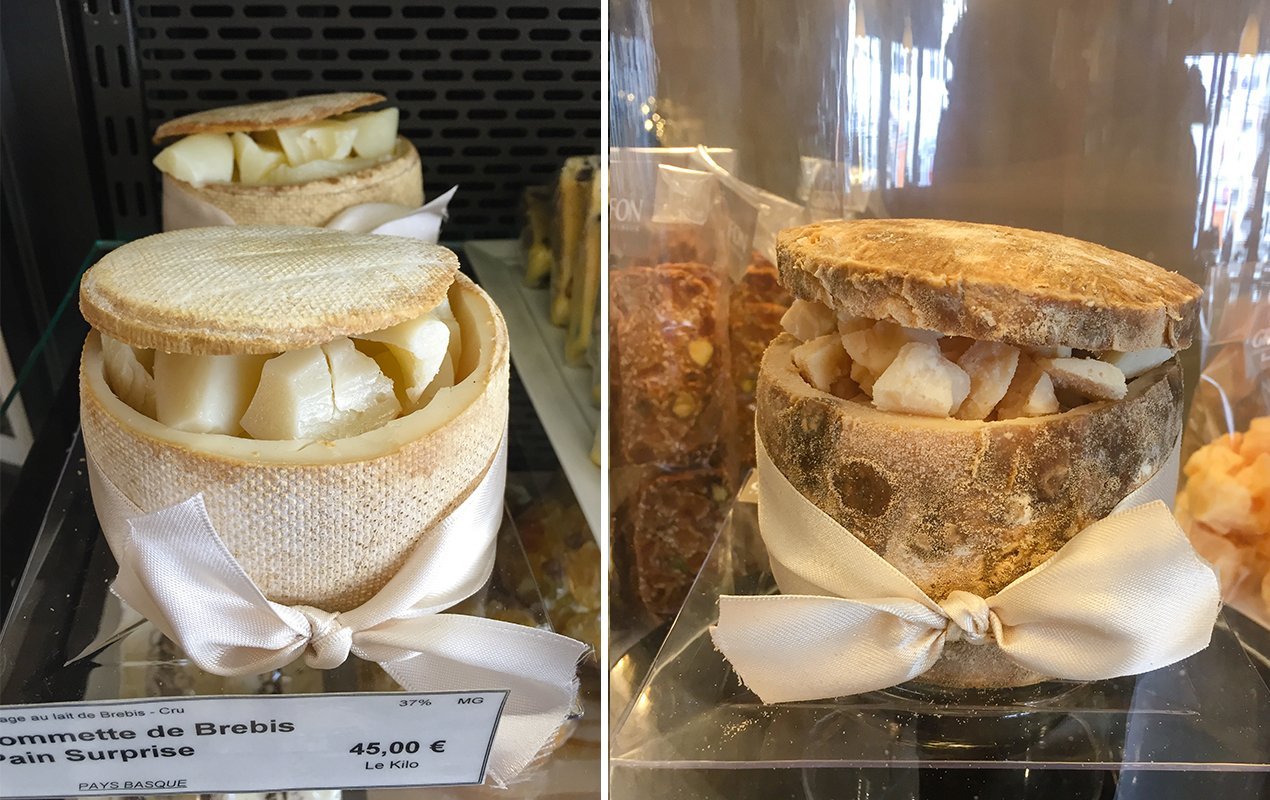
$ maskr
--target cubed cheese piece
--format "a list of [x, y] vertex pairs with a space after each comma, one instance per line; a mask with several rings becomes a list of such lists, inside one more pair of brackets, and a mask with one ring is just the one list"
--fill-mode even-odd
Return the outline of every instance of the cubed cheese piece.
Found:
[[366, 168], [376, 163], [374, 159], [347, 158], [339, 160], [315, 160], [296, 166], [281, 164], [267, 174], [264, 182], [269, 185], [290, 185], [328, 179]]
[[1183, 471], [1186, 476], [1193, 477], [1201, 473], [1228, 474], [1233, 474], [1244, 466], [1244, 457], [1233, 449], [1229, 437], [1221, 437], [1195, 451], [1187, 461]]
[[903, 346], [911, 342], [935, 343], [939, 338], [939, 333], [903, 327], [890, 321], [876, 321], [871, 328], [854, 331], [842, 336], [843, 345], [853, 362], [861, 363], [873, 376], [880, 376], [889, 366]]
[[850, 359], [842, 348], [840, 336], [835, 333], [830, 333], [815, 338], [800, 345], [791, 351], [792, 358], [805, 380], [821, 392], [831, 393], [835, 383], [850, 373]]
[[782, 317], [781, 325], [784, 330], [803, 342], [807, 342], [820, 336], [833, 332], [836, 328], [837, 320], [833, 311], [821, 303], [796, 299]]
[[418, 408], [422, 408], [432, 401], [438, 392], [453, 386], [455, 382], [455, 373], [454, 362], [448, 352], [435, 378], [421, 394], [417, 403]]
[[183, 138], [163, 149], [153, 160], [155, 166], [168, 175], [196, 186], [212, 183], [227, 183], [232, 181], [234, 166], [234, 147], [228, 135], [221, 133], [198, 133]]
[[241, 421], [242, 428], [253, 438], [267, 440], [320, 439], [336, 417], [331, 371], [325, 354], [319, 345], [300, 350], [286, 352], [267, 361], [260, 375], [259, 385]]
[[837, 328], [839, 333], [843, 335], [854, 332], [869, 329], [877, 322], [866, 317], [848, 315], [837, 317]]
[[970, 377], [954, 363], [943, 357], [937, 344], [926, 342], [911, 342], [901, 347], [894, 360], [875, 382], [873, 388], [873, 403], [879, 410], [948, 418], [963, 402], [970, 391]]
[[1026, 355], [1020, 355], [1010, 386], [997, 407], [997, 418], [1003, 420], [1024, 417], [1034, 417], [1057, 413], [1060, 407], [1051, 379], [1032, 358]]
[[236, 132], [231, 135], [238, 171], [238, 181], [243, 184], [254, 185], [265, 183], [270, 173], [280, 165], [285, 163], [284, 153], [279, 149], [262, 146], [245, 133]]
[[876, 377], [859, 362], [851, 362], [850, 378], [859, 388], [863, 392], [871, 398]]
[[1259, 454], [1270, 453], [1270, 415], [1252, 419], [1249, 430], [1244, 435], [1240, 448], [1240, 452], [1246, 460], [1254, 460]]
[[1020, 353], [1016, 348], [1006, 344], [995, 342], [980, 341], [974, 343], [956, 362], [970, 377], [971, 384], [970, 393], [955, 414], [960, 419], [983, 420], [988, 416], [1004, 396], [1010, 385], [1018, 364]]
[[388, 108], [376, 112], [350, 114], [343, 118], [346, 124], [356, 132], [352, 147], [357, 156], [367, 158], [380, 158], [393, 152], [396, 144], [399, 119], [398, 108]]
[[276, 133], [280, 146], [286, 157], [287, 162], [293, 167], [319, 160], [335, 160], [347, 158], [351, 153], [358, 132], [356, 128], [337, 120], [329, 119], [303, 125], [278, 129]]
[[386, 344], [400, 366], [408, 400], [407, 411], [416, 408], [422, 394], [436, 376], [448, 352], [450, 329], [447, 324], [434, 313], [430, 312], [419, 317], [377, 332], [362, 335], [357, 338]]
[[156, 413], [154, 379], [138, 357], [137, 352], [129, 345], [102, 334], [101, 341], [106, 380], [109, 387], [119, 399], [137, 411], [153, 419]]
[[[1260, 453], [1255, 460], [1250, 460], [1245, 467], [1236, 474], [1236, 478], [1249, 492], [1253, 497], [1255, 501], [1270, 502], [1270, 454]], [[1270, 530], [1263, 532], [1270, 536]]]
[[1120, 369], [1126, 379], [1132, 379], [1166, 362], [1173, 357], [1174, 351], [1165, 347], [1158, 347], [1126, 352], [1108, 351], [1101, 354], [1100, 359]]
[[189, 432], [240, 435], [243, 429], [239, 423], [252, 400], [269, 355], [195, 355], [158, 352], [155, 357], [156, 419], [165, 425]]
[[377, 428], [398, 416], [401, 406], [395, 394], [392, 381], [381, 370], [374, 359], [358, 351], [350, 339], [342, 337], [321, 346], [330, 367], [335, 414], [327, 438], [344, 438]]
[[460, 363], [461, 347], [461, 329], [447, 297], [431, 312], [444, 322], [449, 330], [448, 352], [453, 366]]
[[1092, 358], [1073, 358], [1037, 358], [1037, 364], [1049, 374], [1056, 387], [1072, 390], [1087, 398], [1105, 400], [1122, 400], [1128, 392], [1124, 374], [1115, 366]]

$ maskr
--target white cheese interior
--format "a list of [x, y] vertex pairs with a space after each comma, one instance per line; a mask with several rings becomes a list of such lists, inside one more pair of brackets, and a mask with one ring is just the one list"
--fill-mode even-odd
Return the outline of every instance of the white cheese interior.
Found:
[[223, 133], [198, 133], [181, 138], [161, 151], [152, 162], [163, 172], [196, 186], [212, 183], [239, 183], [245, 185], [273, 185], [301, 183], [328, 178], [364, 169], [392, 158], [396, 150], [399, 114], [396, 108], [370, 112], [355, 112], [302, 125], [266, 131]]
[[[100, 337], [103, 375], [112, 395], [136, 411], [169, 429], [194, 434], [217, 434], [255, 440], [328, 442], [356, 437], [441, 402], [481, 363], [482, 349], [476, 342], [484, 321], [462, 287], [456, 286], [443, 306], [394, 327], [352, 338], [340, 337], [321, 345], [274, 355], [204, 356], [139, 350], [104, 336]], [[151, 359], [154, 366], [153, 377], [143, 364]], [[455, 365], [471, 365], [462, 375]]]
[[846, 400], [869, 403], [880, 410], [924, 416], [978, 420], [1010, 419], [1059, 413], [1092, 401], [1122, 399], [1126, 394], [1128, 381], [1172, 359], [1175, 351], [1161, 347], [1126, 353], [1081, 354], [1064, 347], [1027, 348], [903, 327], [893, 322], [856, 317], [834, 317], [834, 312], [823, 304], [797, 300], [781, 321], [786, 332], [805, 343], [791, 351], [794, 362], [805, 380], [816, 389]]

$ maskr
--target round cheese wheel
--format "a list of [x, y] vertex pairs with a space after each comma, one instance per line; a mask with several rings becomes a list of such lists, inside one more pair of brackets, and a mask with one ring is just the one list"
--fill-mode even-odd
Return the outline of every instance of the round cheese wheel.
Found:
[[[273, 185], [247, 185], [235, 183], [206, 184], [198, 188], [167, 174], [163, 174], [163, 191], [188, 193], [221, 210], [237, 225], [279, 225], [321, 227], [347, 208], [364, 203], [394, 203], [413, 208], [423, 204], [423, 179], [419, 156], [411, 141], [399, 136], [395, 157], [367, 168], [326, 179], [297, 184]], [[181, 225], [170, 217], [165, 202], [163, 230], [177, 230]]]
[[455, 386], [441, 390], [425, 407], [366, 433], [335, 441], [259, 441], [218, 434], [194, 434], [171, 428], [140, 414], [115, 396], [106, 384], [99, 334], [90, 332], [81, 361], [81, 420], [86, 449], [101, 471], [142, 511], [158, 510], [202, 492], [212, 523], [232, 554], [270, 600], [286, 604], [304, 604], [335, 612], [353, 609], [374, 595], [398, 570], [421, 537], [462, 502], [486, 473], [504, 434], [508, 412], [508, 349], [506, 328], [498, 309], [484, 292], [460, 274], [448, 295], [461, 329], [463, 352]]
[[[790, 354], [799, 341], [784, 333], [768, 347], [761, 366], [757, 392], [757, 432], [774, 464], [806, 498], [898, 569], [936, 602], [958, 589], [987, 598], [1055, 554], [1076, 533], [1101, 518], [1166, 463], [1182, 429], [1182, 376], [1176, 357], [1130, 382], [1124, 400], [1089, 403], [1060, 414], [998, 421], [944, 419], [882, 412], [865, 402], [847, 401], [814, 389], [801, 376]], [[950, 686], [997, 687], [1025, 685], [1044, 678], [1010, 663], [994, 645], [950, 644], [940, 662], [921, 679]]]

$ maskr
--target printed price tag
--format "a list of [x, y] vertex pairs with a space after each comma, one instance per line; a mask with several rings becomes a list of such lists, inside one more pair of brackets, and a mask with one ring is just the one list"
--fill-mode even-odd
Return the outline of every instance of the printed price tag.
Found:
[[508, 693], [502, 690], [447, 693], [384, 693], [187, 697], [0, 707], [0, 797], [251, 792], [292, 790], [473, 785], [483, 782], [493, 739]]

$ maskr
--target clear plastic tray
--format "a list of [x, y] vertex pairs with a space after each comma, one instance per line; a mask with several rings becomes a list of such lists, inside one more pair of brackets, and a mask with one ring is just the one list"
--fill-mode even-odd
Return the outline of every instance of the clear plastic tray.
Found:
[[[646, 676], [614, 728], [611, 765], [616, 796], [639, 796], [664, 786], [682, 786], [687, 796], [718, 797], [781, 796], [800, 787], [804, 797], [961, 797], [950, 783], [940, 790], [915, 788], [916, 774], [949, 771], [941, 780], [965, 783], [966, 797], [1102, 797], [1103, 778], [1031, 777], [1039, 770], [1114, 771], [1122, 776], [1138, 770], [1230, 773], [1228, 786], [1264, 787], [1270, 765], [1270, 691], [1225, 619], [1220, 620], [1209, 648], [1182, 662], [1141, 676], [1089, 683], [1054, 682], [1007, 692], [935, 691], [917, 684], [827, 701], [764, 705], [744, 687], [708, 637], [720, 594], [762, 594], [776, 591], [757, 530], [756, 505], [736, 502], [689, 596]], [[966, 770], [1009, 770], [1015, 775], [965, 777]], [[1039, 781], [1059, 792], [1028, 793]], [[843, 793], [848, 785], [860, 787], [860, 793]]]

